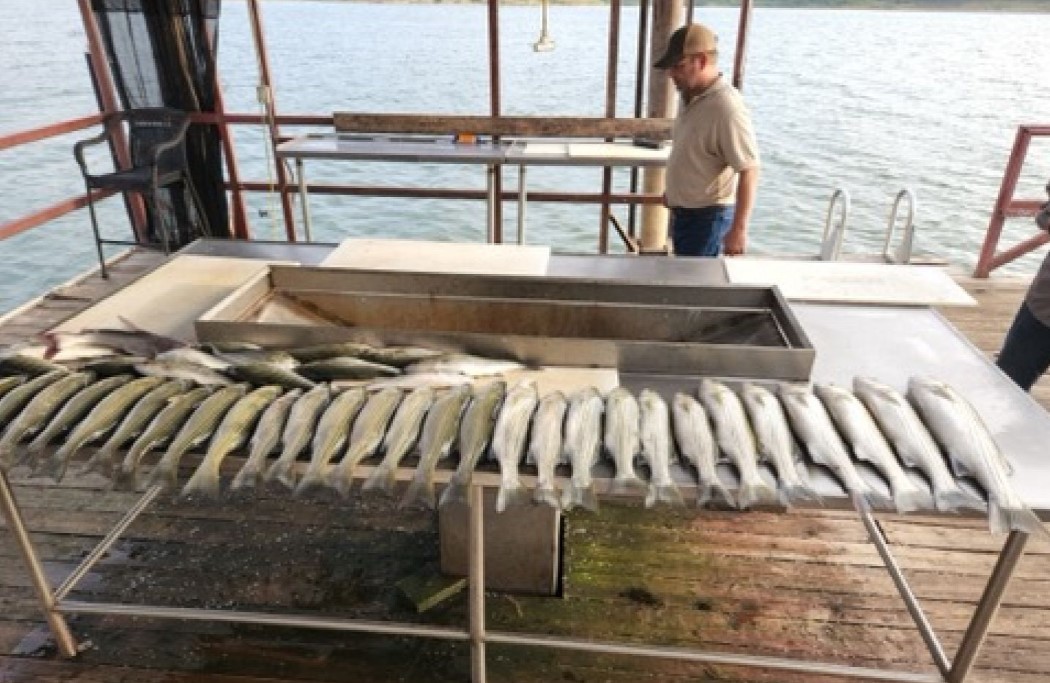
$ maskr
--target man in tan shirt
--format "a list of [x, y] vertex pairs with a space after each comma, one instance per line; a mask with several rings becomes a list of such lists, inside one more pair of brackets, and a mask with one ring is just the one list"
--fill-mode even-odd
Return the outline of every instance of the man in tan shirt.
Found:
[[749, 114], [740, 94], [718, 71], [717, 36], [702, 24], [689, 24], [673, 32], [663, 56], [653, 66], [667, 70], [684, 100], [675, 122], [666, 176], [666, 202], [671, 211], [670, 232], [675, 254], [690, 256], [717, 256], [723, 251], [728, 255], [740, 255], [746, 250], [748, 224], [754, 203], [759, 175], [759, 154]]

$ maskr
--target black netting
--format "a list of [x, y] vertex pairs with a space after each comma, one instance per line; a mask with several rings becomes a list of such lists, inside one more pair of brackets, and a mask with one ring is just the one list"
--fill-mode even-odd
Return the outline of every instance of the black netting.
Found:
[[[193, 112], [213, 112], [215, 103], [217, 39], [221, 0], [92, 0], [92, 7], [103, 38], [118, 94], [125, 109], [168, 107]], [[168, 226], [169, 238], [176, 247], [202, 236], [228, 237], [228, 212], [224, 184], [219, 131], [212, 125], [192, 124], [186, 136], [186, 156], [190, 175], [201, 200], [206, 220], [201, 220], [190, 194], [181, 184], [162, 189], [158, 195], [159, 215], [154, 216], [150, 207], [150, 241], [159, 241], [158, 226]]]

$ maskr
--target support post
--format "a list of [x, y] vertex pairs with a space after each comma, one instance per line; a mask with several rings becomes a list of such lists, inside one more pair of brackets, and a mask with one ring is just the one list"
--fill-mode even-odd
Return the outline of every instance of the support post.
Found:
[[484, 509], [483, 488], [477, 484], [471, 484], [470, 489], [469, 531], [468, 540], [469, 566], [468, 600], [469, 604], [469, 629], [470, 639], [472, 683], [486, 683], [486, 631], [485, 620]]
[[739, 91], [743, 92], [743, 86], [747, 45], [749, 33], [750, 22], [752, 14], [753, 0], [742, 0], [741, 5], [737, 36], [733, 76], [733, 84]]
[[[499, 44], [499, 0], [488, 0], [489, 67], [490, 87], [490, 116], [495, 117], [501, 116], [501, 96]], [[502, 165], [495, 164], [490, 167], [491, 179], [491, 193], [496, 199], [491, 209], [490, 226], [491, 243], [503, 243], [502, 224]], [[493, 144], [498, 144], [500, 140], [499, 136], [493, 135]]]
[[[616, 89], [618, 69], [618, 51], [620, 28], [621, 5], [620, 0], [611, 0], [608, 43], [608, 55], [606, 81], [606, 97], [605, 116], [611, 119], [616, 117]], [[603, 169], [602, 180], [602, 193], [603, 199], [600, 209], [600, 222], [598, 252], [603, 255], [609, 252], [609, 220], [611, 211], [608, 199], [612, 188], [612, 167], [606, 165]]]

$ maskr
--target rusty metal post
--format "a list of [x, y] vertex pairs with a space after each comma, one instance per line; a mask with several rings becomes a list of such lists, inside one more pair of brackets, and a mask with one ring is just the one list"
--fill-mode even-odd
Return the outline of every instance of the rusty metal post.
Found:
[[[610, 118], [616, 118], [616, 92], [618, 69], [618, 51], [620, 28], [621, 5], [620, 0], [611, 0], [610, 5], [610, 14], [608, 40], [608, 55], [606, 81], [606, 96], [605, 117]], [[607, 198], [611, 192], [612, 186], [612, 166], [605, 166], [602, 172], [602, 193], [603, 199], [600, 209], [600, 222], [598, 252], [603, 255], [609, 252], [609, 222], [611, 210]]]
[[[650, 65], [662, 55], [671, 34], [682, 22], [683, 13], [681, 4], [676, 2], [654, 2], [650, 46]], [[655, 118], [669, 118], [674, 116], [677, 103], [677, 94], [666, 72], [650, 68], [649, 99], [648, 116]], [[668, 210], [663, 206], [648, 204], [643, 208], [643, 219], [639, 242], [642, 251], [655, 251], [664, 249], [667, 243]], [[646, 168], [643, 174], [643, 191], [647, 194], [662, 194], [665, 188], [665, 170], [661, 168]]]
[[[501, 116], [501, 95], [499, 43], [499, 0], [489, 0], [488, 6], [489, 66], [490, 88], [490, 116], [497, 117]], [[495, 198], [490, 208], [491, 214], [489, 220], [491, 241], [498, 244], [503, 242], [502, 213], [502, 165], [495, 164], [488, 169], [489, 176], [488, 185], [490, 196]], [[493, 136], [493, 143], [499, 142], [498, 136]]]
[[742, 0], [740, 10], [733, 75], [733, 85], [742, 92], [744, 78], [746, 54], [750, 23], [753, 6], [753, 0]]
[[[644, 97], [647, 73], [646, 66], [646, 61], [648, 42], [648, 25], [650, 4], [648, 0], [639, 0], [639, 14], [638, 37], [636, 61], [634, 114], [635, 118], [643, 118]], [[638, 212], [636, 204], [632, 204], [629, 208], [628, 226], [627, 230], [629, 237], [636, 238], [637, 230], [636, 221]], [[637, 193], [640, 170], [637, 166], [630, 169], [630, 182], [629, 189], [632, 194]]]
[[994, 267], [995, 254], [1006, 216], [1006, 209], [1012, 200], [1031, 139], [1031, 134], [1025, 126], [1019, 126], [1009, 160], [1004, 173], [999, 194], [991, 216], [974, 274], [978, 278], [987, 278]]
[[[276, 108], [273, 91], [271, 74], [258, 0], [248, 0], [248, 8], [254, 43], [259, 62], [261, 86], [265, 99], [264, 105], [267, 113], [267, 121], [270, 137], [270, 143], [274, 150], [275, 168], [281, 199], [283, 216], [286, 228], [286, 235], [289, 241], [295, 242], [295, 224], [289, 194], [291, 190], [288, 183], [287, 174], [284, 165], [276, 160], [276, 147], [280, 140], [280, 131], [276, 119]], [[306, 201], [306, 197], [300, 197], [300, 201]]]

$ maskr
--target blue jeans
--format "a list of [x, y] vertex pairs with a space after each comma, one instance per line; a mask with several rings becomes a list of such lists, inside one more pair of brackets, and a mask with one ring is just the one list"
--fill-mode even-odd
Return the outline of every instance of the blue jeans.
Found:
[[1033, 315], [1023, 301], [1007, 334], [1003, 346], [998, 356], [997, 364], [1014, 382], [1027, 391], [1050, 366], [1050, 329]]
[[724, 237], [731, 227], [735, 212], [735, 206], [718, 205], [696, 209], [671, 208], [670, 233], [675, 255], [681, 256], [696, 256], [715, 257], [721, 253]]

